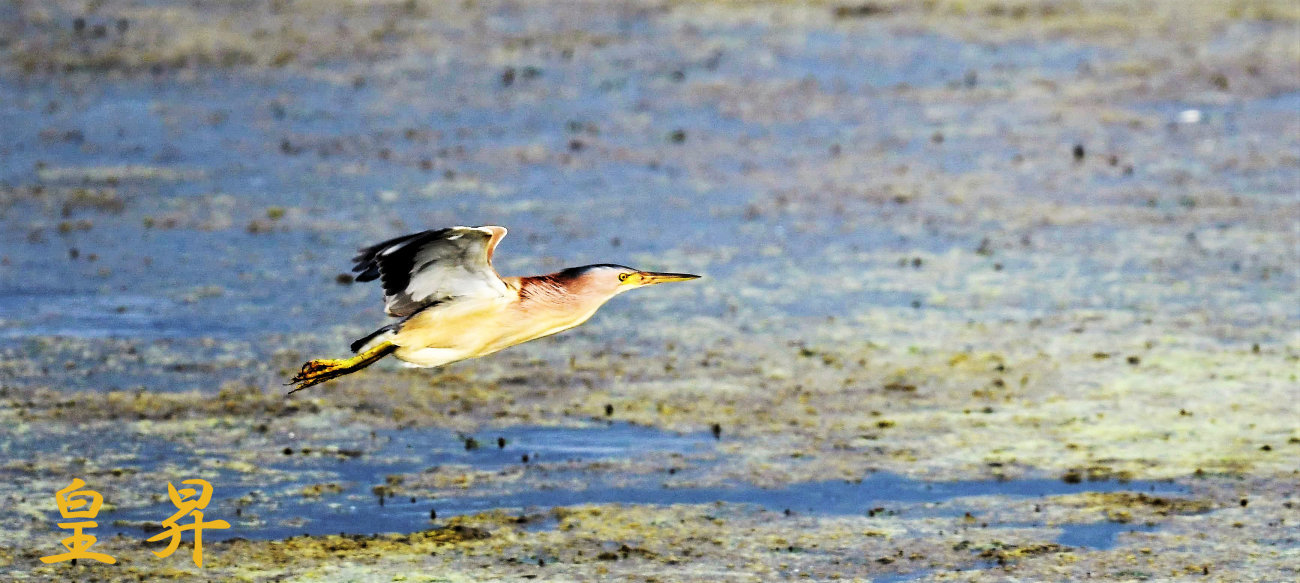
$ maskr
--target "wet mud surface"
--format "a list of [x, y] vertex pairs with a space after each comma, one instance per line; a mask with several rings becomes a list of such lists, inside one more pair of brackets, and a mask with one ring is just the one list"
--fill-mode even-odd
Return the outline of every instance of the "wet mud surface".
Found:
[[[0, 576], [13, 580], [476, 581], [480, 580], [1283, 581], [1300, 578], [1300, 229], [1300, 14], [1290, 2], [1144, 2], [586, 3], [378, 1], [207, 3], [50, 1], [0, 5]], [[494, 262], [508, 276], [604, 262], [704, 274], [703, 280], [626, 294], [574, 331], [438, 370], [409, 370], [389, 362], [286, 398], [283, 383], [306, 359], [342, 357], [349, 342], [384, 324], [378, 289], [343, 277], [355, 248], [413, 230], [457, 224], [501, 224], [511, 229]], [[190, 539], [168, 559], [144, 543], [173, 511], [166, 484], [207, 479], [215, 491], [205, 514], [232, 527], [204, 532], [205, 566], [190, 562]], [[53, 494], [76, 477], [104, 495], [94, 546], [118, 564], [39, 562], [62, 549]]]

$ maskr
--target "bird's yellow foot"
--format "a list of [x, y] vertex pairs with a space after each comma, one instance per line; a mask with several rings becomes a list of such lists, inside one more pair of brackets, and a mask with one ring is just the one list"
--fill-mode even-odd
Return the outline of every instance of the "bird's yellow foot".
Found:
[[398, 346], [385, 342], [349, 359], [317, 359], [306, 362], [298, 373], [287, 384], [296, 386], [289, 394], [362, 369], [396, 350]]
[[333, 359], [318, 359], [309, 361], [303, 365], [300, 371], [288, 383], [296, 386], [288, 393], [292, 393], [349, 373], [354, 369], [350, 366], [354, 364], [351, 360]]

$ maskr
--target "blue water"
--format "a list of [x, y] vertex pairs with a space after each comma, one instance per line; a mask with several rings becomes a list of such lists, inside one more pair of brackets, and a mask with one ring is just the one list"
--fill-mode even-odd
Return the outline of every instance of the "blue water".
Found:
[[[293, 471], [294, 479], [261, 488], [250, 504], [240, 506], [244, 517], [256, 516], [260, 524], [240, 523], [232, 496], [258, 481], [257, 474], [241, 475], [223, 469], [212, 482], [217, 493], [206, 517], [227, 519], [233, 527], [204, 535], [209, 541], [233, 538], [275, 539], [304, 534], [412, 532], [433, 527], [452, 516], [502, 509], [539, 520], [534, 529], [554, 526], [545, 516], [551, 508], [587, 504], [706, 504], [718, 502], [756, 505], [774, 512], [831, 515], [897, 515], [907, 518], [960, 516], [969, 511], [960, 498], [978, 496], [1033, 498], [1090, 492], [1141, 492], [1167, 496], [1186, 495], [1187, 489], [1171, 482], [1105, 480], [1070, 483], [1053, 479], [989, 480], [927, 482], [878, 471], [853, 481], [842, 480], [800, 483], [781, 488], [761, 488], [742, 483], [721, 487], [686, 487], [670, 484], [668, 474], [612, 476], [606, 471], [584, 469], [586, 463], [678, 454], [685, 469], [671, 476], [674, 480], [702, 474], [715, 464], [715, 439], [708, 433], [677, 434], [618, 422], [607, 426], [587, 429], [517, 427], [466, 435], [435, 429], [384, 431], [358, 442], [364, 453], [354, 457], [290, 455], [267, 469]], [[411, 499], [400, 494], [381, 500], [372, 487], [384, 485], [390, 475], [414, 477], [425, 469], [450, 464], [464, 466], [467, 471], [497, 471], [519, 468], [553, 483], [581, 483], [584, 487], [537, 489], [488, 484], [472, 487], [454, 496]], [[1064, 526], [1059, 544], [1097, 548], [1112, 546], [1115, 535], [1126, 530], [1151, 530], [1139, 525], [1104, 523]], [[105, 513], [106, 522], [155, 523], [168, 515], [169, 503]], [[300, 496], [303, 486], [337, 482], [344, 490], [315, 497]], [[146, 534], [135, 526], [120, 526], [116, 531], [132, 537]], [[185, 468], [184, 453], [174, 452], [172, 461]], [[470, 437], [478, 447], [466, 449]]]

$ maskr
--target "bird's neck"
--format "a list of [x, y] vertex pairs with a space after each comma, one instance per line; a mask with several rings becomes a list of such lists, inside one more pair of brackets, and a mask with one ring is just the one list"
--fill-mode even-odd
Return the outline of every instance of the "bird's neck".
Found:
[[589, 318], [608, 298], [601, 295], [587, 293], [571, 280], [565, 280], [553, 274], [518, 278], [519, 308], [535, 317], [558, 320], [573, 320], [573, 326]]

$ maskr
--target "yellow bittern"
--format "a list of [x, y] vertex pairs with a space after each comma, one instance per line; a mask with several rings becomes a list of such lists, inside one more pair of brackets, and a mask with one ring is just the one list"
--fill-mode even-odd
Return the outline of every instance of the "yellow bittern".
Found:
[[290, 393], [363, 369], [390, 354], [415, 367], [433, 367], [486, 355], [524, 342], [561, 332], [585, 322], [607, 301], [622, 292], [647, 285], [699, 278], [692, 274], [646, 272], [619, 265], [603, 264], [569, 268], [549, 275], [501, 278], [490, 263], [495, 249], [508, 230], [498, 225], [431, 230], [395, 238], [360, 250], [355, 260], [356, 281], [381, 280], [387, 314], [401, 319], [354, 342], [351, 347], [356, 356], [346, 359], [324, 359], [307, 361], [290, 383], [296, 386]]

